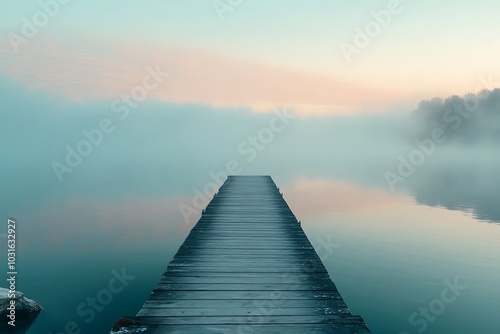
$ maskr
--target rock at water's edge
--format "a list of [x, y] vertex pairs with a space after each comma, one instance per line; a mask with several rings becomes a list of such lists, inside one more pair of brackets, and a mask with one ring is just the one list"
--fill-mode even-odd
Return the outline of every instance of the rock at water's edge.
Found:
[[[17, 291], [14, 293], [15, 305], [16, 309], [15, 311], [16, 329], [20, 330], [25, 328], [27, 329], [34, 321], [42, 309], [38, 303], [31, 299], [25, 297], [22, 292]], [[4, 329], [8, 327], [13, 328], [7, 324], [10, 319], [7, 316], [10, 311], [6, 309], [10, 306], [9, 290], [5, 288], [0, 287], [0, 329]]]

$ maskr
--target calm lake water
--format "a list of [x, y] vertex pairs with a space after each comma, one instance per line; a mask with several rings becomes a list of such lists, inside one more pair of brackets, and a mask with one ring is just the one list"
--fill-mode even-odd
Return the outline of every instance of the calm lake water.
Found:
[[[385, 114], [295, 119], [254, 157], [238, 152], [239, 145], [269, 125], [275, 114], [258, 114], [245, 110], [217, 110], [204, 106], [169, 105], [152, 101], [142, 105], [124, 122], [109, 112], [109, 101], [81, 104], [50, 98], [0, 80], [4, 106], [0, 128], [0, 146], [2, 186], [0, 193], [0, 214], [17, 219], [18, 271], [18, 289], [39, 302], [44, 309], [28, 334], [66, 333], [77, 327], [83, 333], [106, 333], [118, 318], [136, 314], [197, 219], [197, 215], [190, 215], [186, 221], [178, 208], [181, 203], [192, 205], [194, 188], [201, 189], [211, 180], [210, 171], [222, 171], [232, 159], [240, 162], [243, 174], [264, 174], [272, 176], [318, 252], [352, 312], [361, 315], [375, 334], [477, 334], [500, 334], [500, 188], [498, 144], [450, 144], [439, 148], [408, 178], [392, 192], [384, 177], [385, 170], [396, 171], [400, 155], [407, 157], [416, 148], [410, 137], [411, 122], [406, 111]], [[82, 129], [92, 129], [104, 117], [112, 118], [117, 127], [81, 164], [59, 182], [51, 166], [54, 160], [65, 161], [66, 146], [74, 147], [82, 138]], [[1, 239], [1, 254], [6, 254], [6, 243]], [[336, 245], [325, 253], [324, 242]], [[91, 307], [97, 297], [105, 304]]]
[[[425, 327], [425, 333], [447, 334], [452, 333], [498, 333], [500, 329], [500, 289], [500, 226], [497, 222], [480, 220], [475, 217], [473, 202], [462, 209], [453, 210], [418, 203], [412, 193], [393, 193], [384, 188], [366, 187], [351, 181], [330, 178], [301, 176], [285, 179], [275, 176], [275, 181], [283, 191], [287, 201], [323, 260], [330, 274], [353, 313], [362, 315], [375, 334], [421, 333]], [[106, 333], [115, 321], [123, 316], [136, 314], [196, 220], [193, 215], [186, 224], [178, 208], [180, 203], [191, 203], [192, 190], [187, 187], [180, 195], [139, 199], [89, 200], [75, 198], [62, 201], [36, 201], [12, 215], [18, 220], [19, 270], [18, 287], [28, 296], [36, 300], [45, 308], [28, 333], [64, 333], [67, 322], [73, 322], [85, 333]], [[100, 291], [107, 288], [114, 270], [133, 276], [120, 293], [114, 294], [108, 304], [92, 314], [87, 298], [96, 298]], [[442, 293], [450, 284], [459, 286], [455, 292]], [[419, 313], [421, 308], [429, 309], [428, 317]], [[329, 243], [333, 246], [327, 251], [319, 245]]]

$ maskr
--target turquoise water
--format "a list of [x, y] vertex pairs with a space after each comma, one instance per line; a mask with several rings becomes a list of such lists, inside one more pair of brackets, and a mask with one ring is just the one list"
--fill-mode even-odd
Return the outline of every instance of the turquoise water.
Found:
[[[303, 219], [303, 225], [312, 242], [329, 234], [338, 247], [324, 261], [333, 279], [353, 312], [362, 315], [374, 333], [498, 333], [500, 328], [498, 320], [500, 308], [500, 296], [496, 283], [500, 278], [499, 258], [500, 254], [500, 226], [477, 220], [473, 214], [418, 204], [412, 196], [402, 194], [396, 195], [375, 189], [368, 189], [343, 182], [327, 180], [312, 181], [318, 187], [322, 187], [331, 199], [340, 198], [341, 204], [310, 206], [304, 213], [300, 212], [300, 193], [291, 191], [289, 201]], [[458, 293], [447, 292], [443, 301], [442, 290], [448, 287], [445, 281], [459, 285]], [[429, 319], [419, 313], [421, 308], [429, 308]], [[413, 315], [413, 324], [408, 320]], [[304, 187], [310, 181], [304, 180]], [[314, 213], [311, 207], [318, 208]]]
[[[353, 313], [362, 315], [374, 333], [420, 333], [425, 323], [425, 333], [498, 333], [500, 304], [498, 285], [500, 278], [500, 225], [476, 219], [471, 212], [429, 206], [417, 203], [414, 196], [404, 193], [392, 193], [382, 188], [368, 188], [352, 182], [327, 178], [300, 177], [283, 181], [276, 177], [276, 181], [322, 259]], [[28, 333], [65, 333], [65, 326], [72, 321], [84, 333], [105, 333], [118, 318], [137, 312], [187, 234], [196, 218], [186, 224], [178, 207], [180, 203], [191, 203], [188, 196], [168, 196], [138, 200], [117, 200], [113, 201], [73, 200], [39, 204], [16, 213], [19, 228], [18, 287], [28, 296], [36, 300], [45, 308]], [[123, 269], [131, 278], [121, 292], [112, 295], [112, 300], [92, 317], [89, 306], [76, 309], [89, 298], [96, 298], [101, 290], [107, 288], [114, 270], [119, 272]], [[460, 294], [450, 303], [438, 302], [447, 281], [460, 284]], [[432, 321], [418, 314], [413, 320], [419, 325], [411, 325], [408, 318], [422, 307], [428, 308], [433, 303], [435, 313], [430, 313]], [[332, 247], [324, 248], [325, 241]], [[103, 292], [101, 299], [108, 302]], [[455, 295], [449, 292], [448, 299]]]

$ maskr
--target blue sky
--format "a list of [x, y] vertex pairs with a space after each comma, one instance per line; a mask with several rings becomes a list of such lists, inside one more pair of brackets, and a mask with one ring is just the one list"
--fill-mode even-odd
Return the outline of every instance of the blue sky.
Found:
[[[202, 68], [211, 68], [225, 78], [221, 91], [238, 85], [241, 91], [233, 98], [215, 92], [212, 98], [196, 98], [201, 94], [194, 89], [191, 96], [169, 96], [158, 93], [156, 97], [171, 102], [189, 102], [222, 105], [252, 106], [256, 109], [267, 109], [263, 105], [286, 103], [300, 105], [307, 111], [314, 105], [334, 111], [360, 109], [368, 105], [381, 109], [397, 104], [415, 105], [420, 99], [473, 92], [478, 84], [478, 78], [499, 74], [500, 45], [495, 43], [500, 26], [500, 3], [491, 0], [461, 1], [400, 0], [399, 13], [391, 15], [389, 23], [370, 39], [369, 45], [347, 59], [341, 47], [342, 43], [355, 44], [356, 28], [363, 30], [374, 20], [372, 12], [386, 11], [392, 1], [309, 1], [261, 0], [243, 1], [224, 13], [224, 20], [220, 20], [212, 0], [170, 1], [86, 1], [72, 0], [60, 7], [58, 13], [25, 45], [21, 45], [21, 58], [9, 55], [9, 32], [20, 34], [24, 18], [32, 19], [41, 7], [34, 1], [17, 1], [0, 13], [0, 30], [5, 37], [0, 43], [4, 56], [0, 61], [0, 73], [6, 73], [14, 80], [25, 81], [26, 86], [47, 91], [59, 90], [51, 86], [53, 73], [39, 73], [34, 83], [30, 66], [42, 65], [54, 56], [65, 59], [69, 68], [84, 66], [117, 77], [127, 68], [140, 73], [139, 64], [158, 65], [158, 59], [168, 59], [172, 53], [179, 52], [193, 61], [182, 63], [165, 60], [164, 67], [193, 69], [196, 63]], [[251, 68], [254, 73], [271, 72], [271, 77], [282, 76], [281, 86], [288, 82], [297, 82], [296, 86], [284, 92], [303, 91], [300, 101], [283, 98], [286, 93], [265, 86], [266, 93], [257, 93], [232, 77], [248, 77], [244, 68]], [[214, 73], [198, 71], [195, 82], [211, 82]], [[256, 74], [247, 80], [265, 85], [274, 79]], [[349, 102], [336, 97], [326, 98], [327, 90], [352, 97]], [[80, 87], [95, 87], [101, 80], [97, 77], [80, 83]], [[194, 75], [185, 73], [182, 86], [189, 87]], [[378, 99], [365, 94], [370, 91], [380, 90]], [[94, 99], [96, 94], [88, 92], [81, 99]], [[15, 72], [12, 68], [24, 68], [26, 73]], [[64, 92], [72, 99], [76, 92]], [[200, 91], [208, 91], [207, 87], [200, 84]], [[324, 89], [320, 98], [316, 91]], [[88, 61], [82, 64], [82, 54]], [[344, 81], [350, 89], [342, 88]], [[115, 93], [110, 90], [109, 99]]]

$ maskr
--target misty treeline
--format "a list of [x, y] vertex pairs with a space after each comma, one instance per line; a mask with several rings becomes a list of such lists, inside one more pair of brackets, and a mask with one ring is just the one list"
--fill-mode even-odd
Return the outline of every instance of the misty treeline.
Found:
[[445, 99], [439, 98], [422, 101], [416, 110], [411, 115], [417, 127], [417, 135], [419, 139], [430, 137], [432, 132], [439, 127], [446, 132], [448, 143], [465, 144], [471, 145], [476, 144], [496, 143], [500, 142], [500, 89], [493, 90], [484, 90], [476, 94], [469, 94], [463, 97], [454, 95]]

